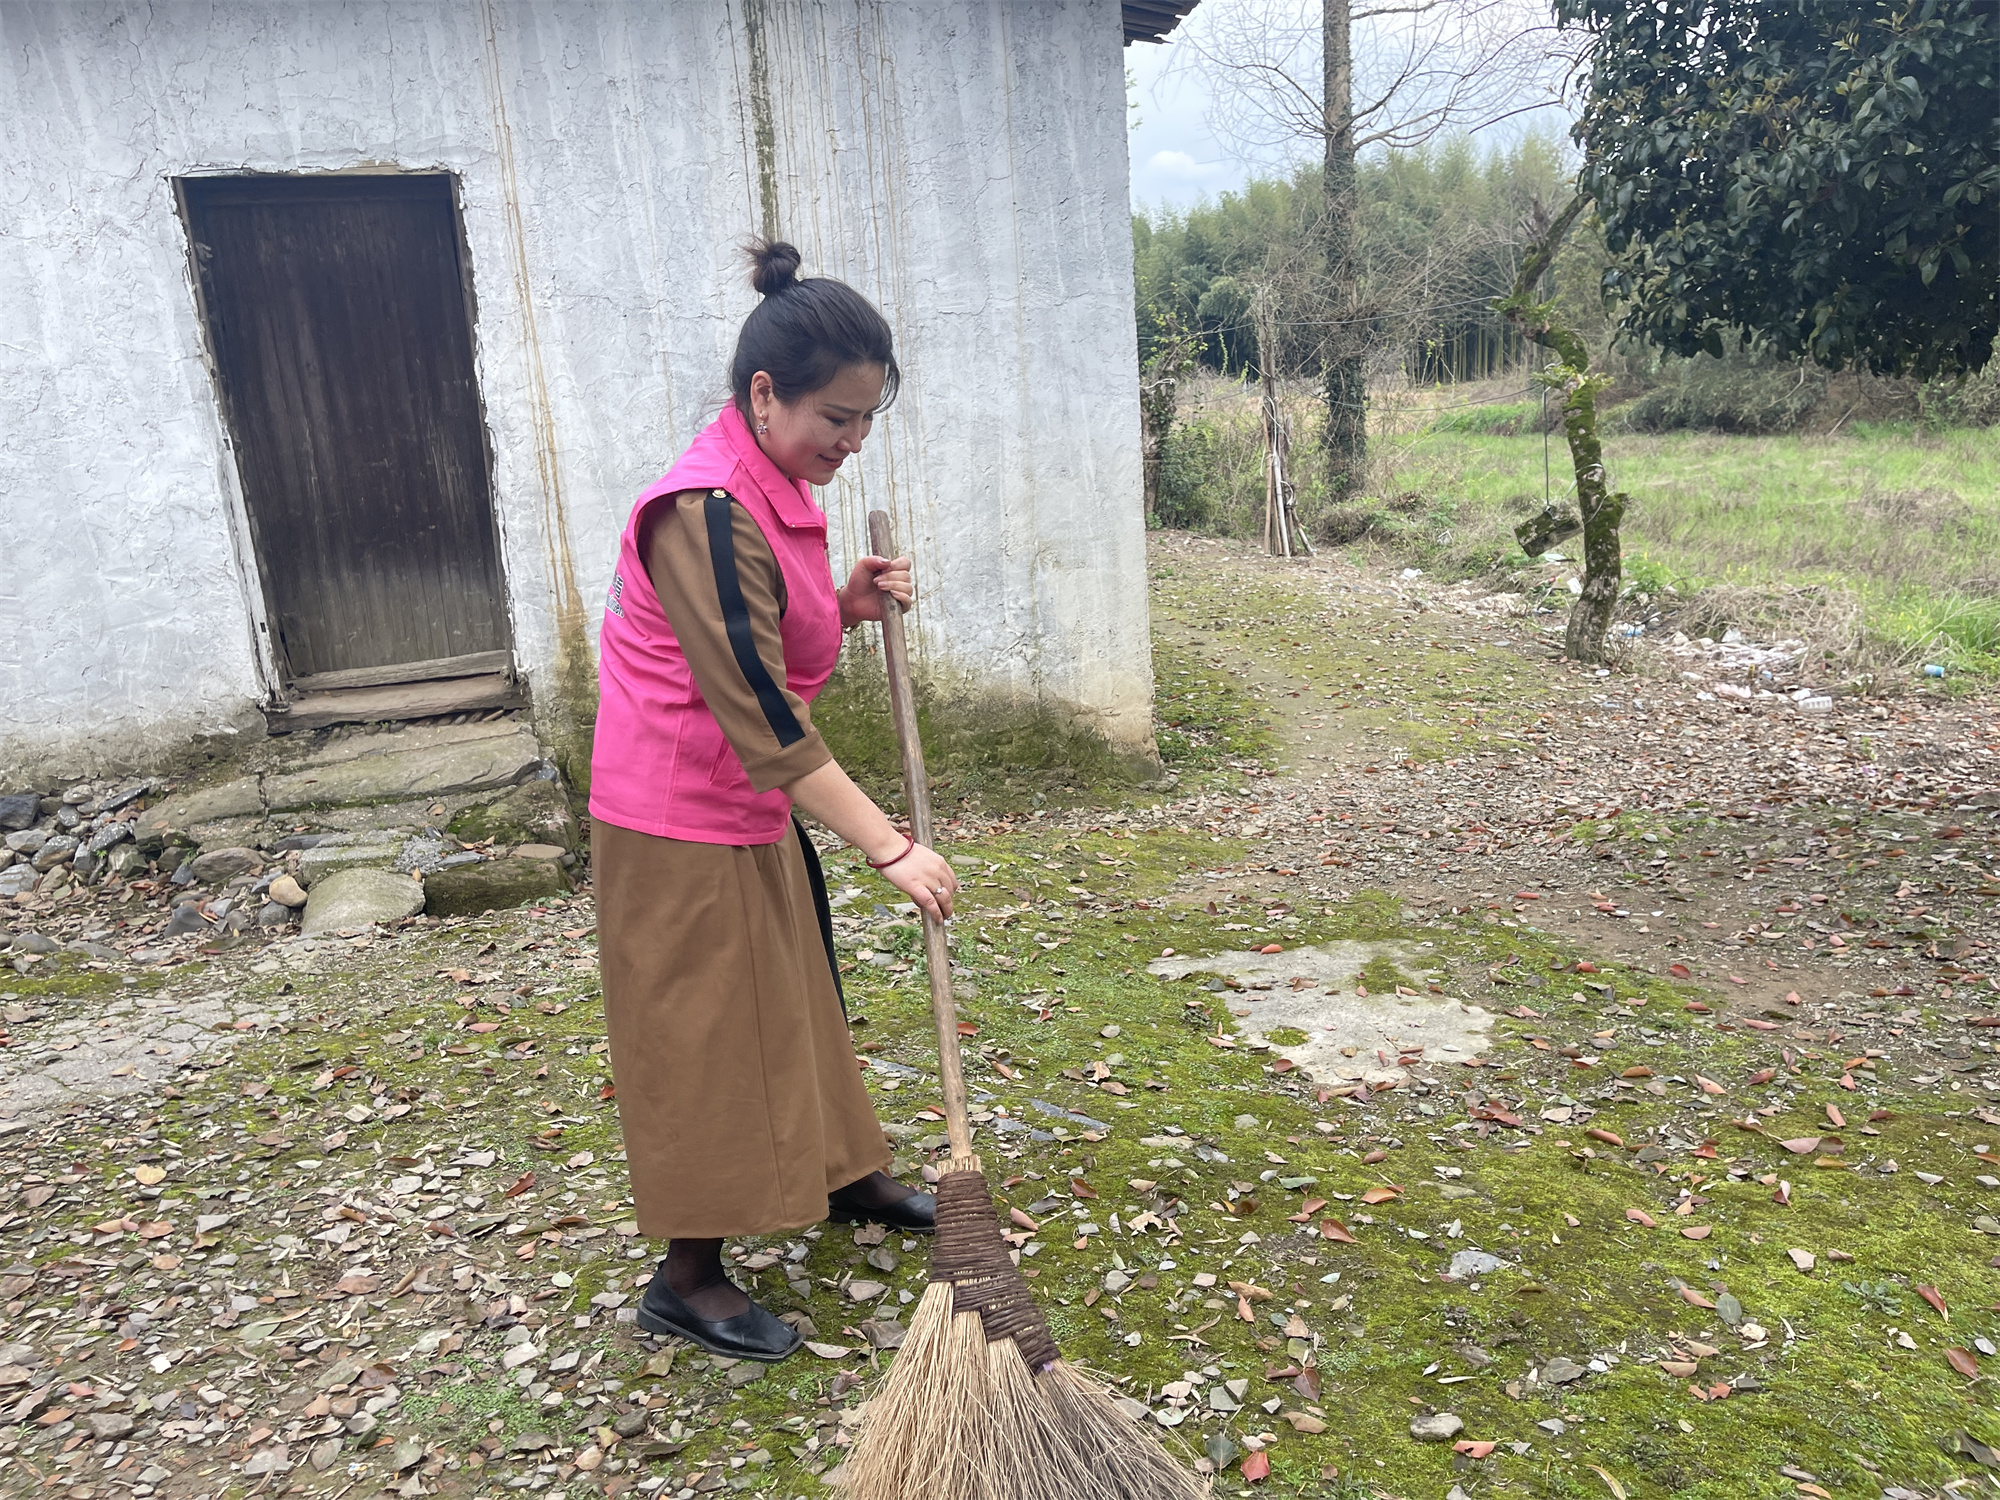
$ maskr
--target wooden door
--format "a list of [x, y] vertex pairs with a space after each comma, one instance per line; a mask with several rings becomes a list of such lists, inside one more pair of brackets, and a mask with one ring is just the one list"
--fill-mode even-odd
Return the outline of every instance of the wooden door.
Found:
[[334, 687], [462, 675], [505, 668], [509, 636], [451, 178], [431, 175], [203, 177], [180, 181], [208, 329], [281, 668], [298, 687]]

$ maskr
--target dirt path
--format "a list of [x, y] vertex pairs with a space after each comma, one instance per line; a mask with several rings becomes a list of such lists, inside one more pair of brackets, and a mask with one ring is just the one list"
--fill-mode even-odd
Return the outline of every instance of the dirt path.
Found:
[[[1342, 898], [1361, 885], [1386, 885], [1416, 908], [1484, 912], [1500, 923], [1523, 918], [1662, 973], [1676, 965], [1725, 985], [1737, 1008], [1754, 1012], [1795, 991], [1803, 1001], [1958, 997], [2000, 933], [2000, 713], [1991, 697], [1841, 700], [1827, 716], [1803, 716], [1786, 697], [1718, 698], [1716, 654], [1639, 643], [1609, 676], [1551, 660], [1562, 617], [1521, 613], [1517, 598], [1366, 574], [1341, 557], [1297, 563], [1170, 532], [1154, 542], [1158, 634], [1171, 653], [1238, 680], [1273, 726], [1276, 774], [1245, 778], [1237, 795], [1208, 794], [1191, 808], [1203, 825], [1256, 840], [1255, 854], [1217, 892]], [[1977, 978], [1964, 1003], [1989, 1011], [1997, 1004]], [[1246, 599], [1283, 606], [1245, 611]]]

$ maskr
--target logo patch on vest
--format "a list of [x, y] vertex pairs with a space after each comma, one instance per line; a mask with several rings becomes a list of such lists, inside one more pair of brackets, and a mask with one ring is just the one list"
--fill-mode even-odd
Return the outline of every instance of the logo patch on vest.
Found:
[[623, 580], [621, 575], [615, 572], [609, 587], [606, 606], [609, 612], [623, 618], [622, 599]]

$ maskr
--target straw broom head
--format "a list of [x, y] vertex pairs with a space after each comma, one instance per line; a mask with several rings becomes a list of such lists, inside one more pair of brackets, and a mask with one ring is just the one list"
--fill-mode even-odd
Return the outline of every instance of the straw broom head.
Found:
[[1094, 1382], [1064, 1361], [1007, 1250], [978, 1157], [955, 1159], [941, 1169], [932, 1281], [914, 1315], [911, 1330], [880, 1392], [873, 1398], [846, 1470], [847, 1500], [1202, 1500], [1209, 1486], [1183, 1469]]

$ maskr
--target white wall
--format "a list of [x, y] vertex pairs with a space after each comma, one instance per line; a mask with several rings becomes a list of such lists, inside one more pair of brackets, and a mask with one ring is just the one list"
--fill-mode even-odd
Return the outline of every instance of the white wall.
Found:
[[[394, 168], [458, 173], [477, 312], [475, 332], [518, 655], [544, 684], [565, 629], [592, 634], [628, 504], [716, 409], [737, 324], [754, 299], [731, 247], [762, 221], [743, 0], [668, 3], [49, 3], [9, 0], [0, 18], [0, 767], [69, 774], [246, 721], [267, 689], [260, 597], [201, 339], [170, 179], [203, 172]], [[1011, 697], [1080, 709], [1121, 746], [1146, 745], [1150, 704], [1121, 48], [1117, 0], [867, 0], [822, 4], [759, 2], [769, 66], [779, 228], [805, 250], [809, 269], [845, 277], [878, 299], [896, 327], [907, 385], [854, 473], [824, 493], [842, 556], [861, 551], [866, 508], [889, 504], [914, 542], [927, 598], [918, 646], [930, 671]]]

